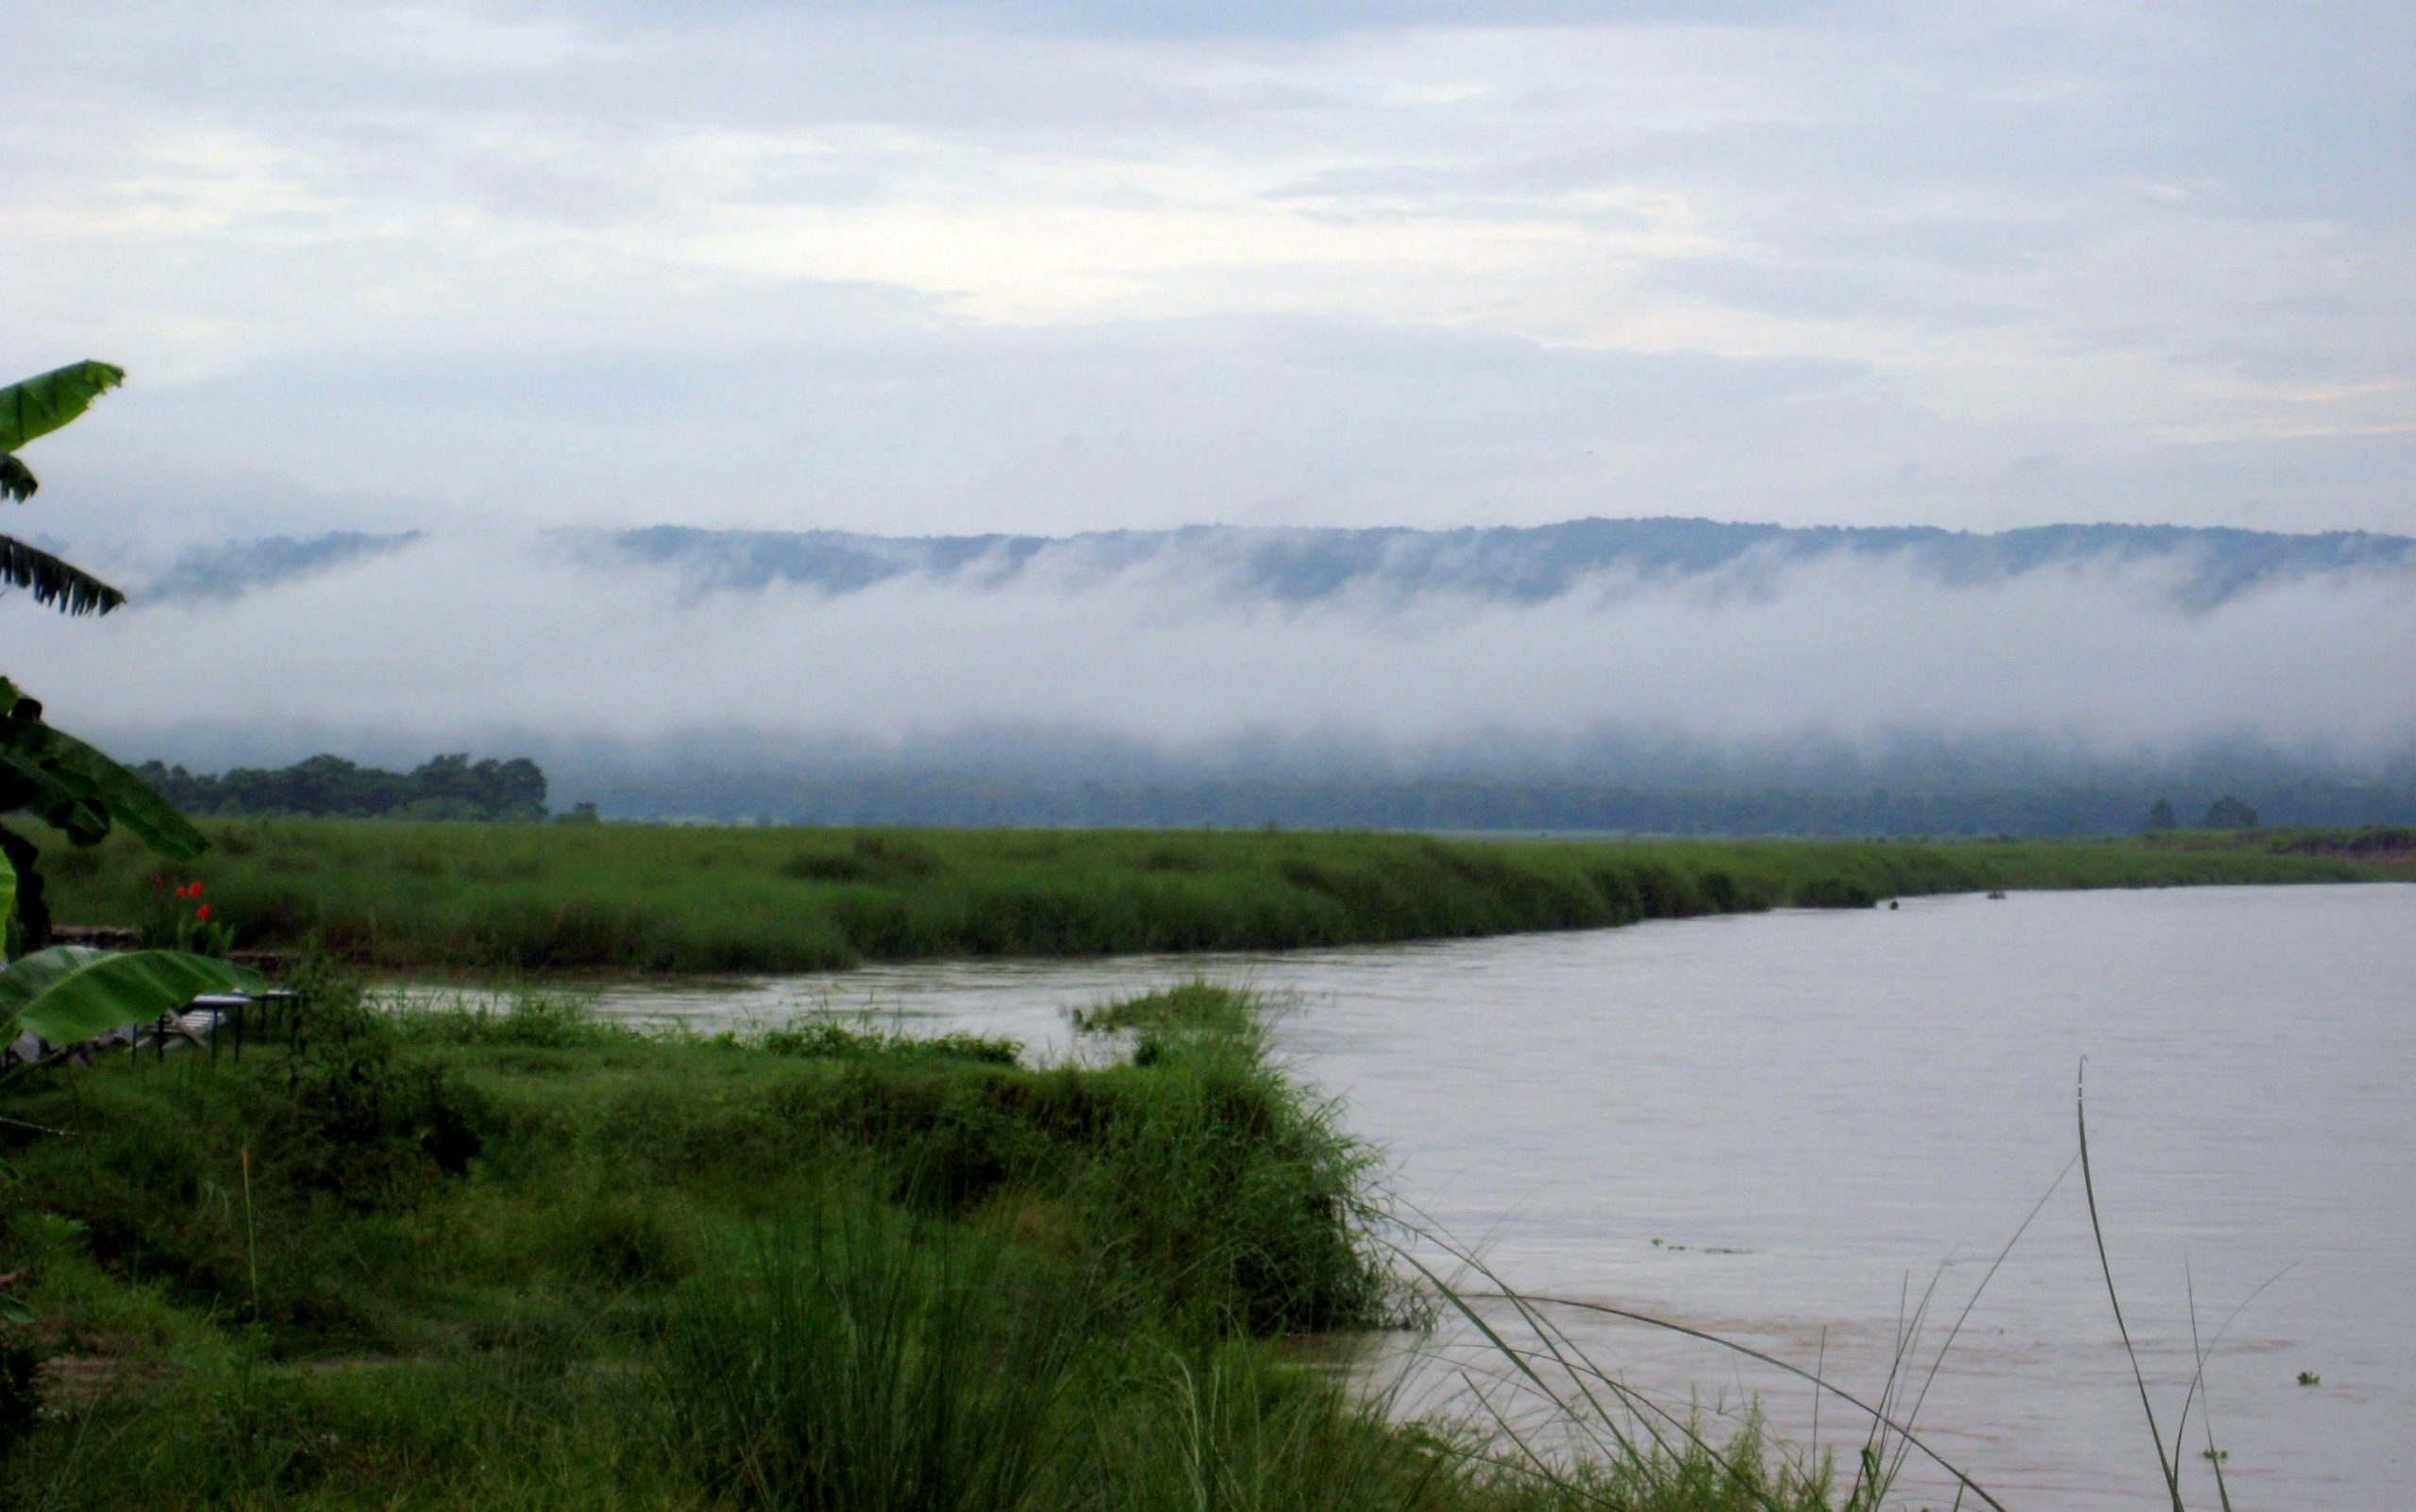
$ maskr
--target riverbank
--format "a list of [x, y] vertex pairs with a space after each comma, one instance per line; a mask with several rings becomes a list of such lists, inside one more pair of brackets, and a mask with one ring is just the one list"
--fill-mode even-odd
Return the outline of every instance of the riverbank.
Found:
[[1827, 1507], [1820, 1478], [1765, 1467], [1751, 1440], [1610, 1461], [1514, 1466], [1454, 1431], [1401, 1426], [1275, 1345], [1285, 1335], [1387, 1321], [1410, 1302], [1375, 1243], [1371, 1155], [1267, 1062], [1243, 1003], [1199, 988], [1116, 1016], [1145, 1025], [1115, 1065], [1033, 1069], [996, 1040], [911, 1040], [810, 1021], [744, 1038], [653, 1038], [585, 1016], [575, 1000], [525, 995], [505, 1012], [380, 1012], [322, 978], [303, 1047], [254, 1041], [243, 1060], [125, 1058], [0, 1083], [0, 1148], [16, 1180], [0, 1224], [0, 1266], [34, 1321], [0, 1330], [0, 1504], [52, 1507], [972, 1508], [1425, 1508], [1436, 1512]]
[[[1861, 907], [1893, 897], [1980, 890], [2362, 881], [2396, 874], [2350, 854], [2275, 853], [2256, 837], [1984, 843], [1499, 840], [1327, 832], [980, 831], [441, 824], [313, 820], [206, 821], [212, 848], [190, 868], [243, 948], [291, 951], [310, 941], [357, 963], [395, 969], [610, 969], [688, 972], [840, 970], [868, 960], [1268, 949], [1582, 928], [1788, 906]], [[97, 926], [137, 920], [151, 909], [157, 860], [122, 836], [91, 850], [44, 845], [54, 918]]]

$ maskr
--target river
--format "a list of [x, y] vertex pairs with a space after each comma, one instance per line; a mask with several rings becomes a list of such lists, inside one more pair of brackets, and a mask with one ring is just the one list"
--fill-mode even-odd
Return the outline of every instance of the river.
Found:
[[[1917, 1432], [2009, 1506], [2045, 1510], [2169, 1506], [2097, 1263], [2075, 1154], [2075, 1071], [2087, 1058], [2089, 1131], [2106, 1245], [2159, 1421], [2170, 1438], [2192, 1371], [2191, 1328], [2213, 1346], [2179, 1458], [2190, 1504], [2216, 1505], [2204, 1406], [2235, 1504], [2363, 1512], [2416, 1501], [2416, 884], [1963, 896], [1906, 900], [1900, 909], [1727, 916], [1604, 931], [1276, 955], [877, 966], [840, 976], [606, 991], [606, 1011], [713, 1026], [830, 1009], [1018, 1037], [1044, 1053], [1073, 1053], [1064, 1009], [1192, 975], [1249, 983], [1283, 1000], [1277, 1037], [1295, 1073], [1343, 1101], [1347, 1126], [1387, 1151], [1397, 1196], [1429, 1229], [1478, 1249], [1492, 1270], [1518, 1289], [1651, 1313], [1799, 1362], [1866, 1398], [1884, 1391], [1910, 1300], [1937, 1288], [1912, 1353], [1921, 1369], [2034, 1205], [2038, 1214], [1975, 1302], [1920, 1408]], [[1552, 1315], [1597, 1364], [1678, 1411], [1730, 1412], [1755, 1399], [1780, 1436], [1836, 1446], [1848, 1463], [1862, 1439], [1851, 1410], [1741, 1356], [1654, 1329], [1562, 1310]], [[1404, 1364], [1406, 1402], [1451, 1401], [1464, 1325]], [[1924, 1503], [1944, 1484], [1914, 1462], [1900, 1486]]]

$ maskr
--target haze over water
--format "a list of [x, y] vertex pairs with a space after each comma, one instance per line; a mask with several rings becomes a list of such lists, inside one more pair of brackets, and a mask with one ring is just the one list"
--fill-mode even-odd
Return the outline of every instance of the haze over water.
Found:
[[[1064, 1007], [1202, 971], [1295, 1000], [1279, 1031], [1298, 1072], [1343, 1099], [1348, 1127], [1385, 1146], [1402, 1200], [1520, 1289], [1636, 1309], [1737, 1337], [1875, 1397], [1896, 1342], [1900, 1308], [1939, 1276], [1921, 1362], [2041, 1195], [2047, 1203], [1972, 1312], [1920, 1416], [1922, 1434], [2011, 1506], [2053, 1510], [2166, 1505], [2089, 1238], [2074, 1153], [2074, 1068], [2088, 1057], [2091, 1146], [2111, 1258], [2168, 1437], [2190, 1373], [2190, 1298], [2206, 1336], [2230, 1323], [2206, 1369], [2217, 1439], [2239, 1504], [2357, 1512], [2395, 1503], [2416, 1465], [2405, 1430], [2416, 1418], [2416, 1108], [2405, 1092], [2416, 1070], [2416, 885], [1969, 896], [1907, 901], [1898, 910], [1731, 916], [1590, 932], [1249, 957], [880, 966], [840, 977], [607, 996], [610, 1010], [713, 1022], [851, 1005], [1064, 1048]], [[1755, 1394], [1782, 1436], [1811, 1432], [1808, 1389], [1712, 1349], [1651, 1331], [1563, 1319], [1597, 1362], [1667, 1403], [1736, 1406]], [[1833, 1402], [1820, 1417], [1820, 1436], [1851, 1457], [1858, 1426]], [[2214, 1504], [2194, 1408], [2184, 1471]]]

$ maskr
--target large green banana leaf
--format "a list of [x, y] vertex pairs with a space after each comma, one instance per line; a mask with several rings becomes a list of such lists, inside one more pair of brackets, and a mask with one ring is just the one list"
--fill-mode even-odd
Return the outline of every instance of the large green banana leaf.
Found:
[[15, 451], [32, 440], [62, 427], [84, 412], [95, 397], [125, 380], [124, 370], [104, 362], [86, 361], [48, 372], [0, 389], [0, 453]]
[[40, 950], [0, 969], [0, 1041], [28, 1030], [55, 1046], [70, 1045], [126, 1024], [146, 1023], [180, 1008], [203, 992], [260, 991], [264, 983], [257, 971], [210, 957], [161, 949], [115, 952], [85, 947], [61, 946]]
[[120, 823], [156, 853], [176, 860], [191, 859], [208, 847], [205, 836], [143, 781], [94, 748], [36, 718], [23, 717], [23, 696], [5, 679], [0, 679], [0, 812], [28, 810], [81, 843], [92, 843]]

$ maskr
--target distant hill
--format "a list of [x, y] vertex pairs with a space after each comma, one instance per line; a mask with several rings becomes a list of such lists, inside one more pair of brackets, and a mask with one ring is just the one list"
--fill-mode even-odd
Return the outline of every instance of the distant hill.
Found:
[[192, 548], [179, 555], [167, 568], [137, 583], [133, 603], [235, 597], [255, 589], [292, 582], [355, 562], [398, 550], [421, 539], [421, 532], [415, 530], [385, 534], [340, 531], [301, 538], [282, 536], [259, 538]]
[[1622, 576], [1649, 584], [1729, 569], [1882, 557], [1899, 559], [1951, 583], [1977, 585], [2055, 567], [2170, 563], [2180, 597], [2203, 606], [2275, 577], [2416, 567], [2416, 539], [2361, 532], [2298, 534], [2170, 526], [2062, 525], [1983, 534], [1927, 528], [1794, 528], [1673, 518], [1581, 520], [1538, 527], [1451, 529], [1195, 527], [1178, 529], [1047, 536], [887, 537], [842, 532], [720, 530], [664, 526], [630, 530], [565, 532], [562, 539], [583, 558], [645, 562], [691, 573], [700, 588], [747, 590], [791, 582], [843, 595], [909, 576], [982, 586], [1051, 571], [1077, 584], [1158, 567], [1207, 573], [1232, 596], [1297, 604], [1360, 589], [1401, 596], [1438, 592], [1529, 603], [1557, 597], [1587, 584], [1615, 592]]
[[[1988, 534], [1926, 528], [1796, 528], [1679, 518], [1585, 519], [1545, 526], [1451, 529], [1205, 527], [1074, 534], [892, 537], [839, 531], [765, 531], [661, 526], [623, 530], [567, 529], [547, 538], [573, 560], [605, 569], [639, 563], [675, 570], [704, 594], [797, 584], [842, 596], [908, 578], [980, 589], [1045, 577], [1066, 588], [1099, 586], [1130, 574], [1169, 571], [1239, 599], [1298, 605], [1353, 592], [1398, 599], [1434, 594], [1534, 604], [1583, 589], [1607, 596], [1718, 572], [1780, 571], [1828, 562], [1894, 560], [1953, 585], [1979, 586], [2053, 568], [2167, 566], [2183, 605], [2203, 608], [2273, 580], [2368, 570], [2416, 571], [2416, 539], [2362, 532], [2290, 534], [2227, 529], [2100, 524], [2050, 526]], [[267, 537], [191, 549], [163, 571], [131, 583], [138, 603], [235, 596], [405, 548], [426, 539], [419, 530], [379, 535], [346, 531], [310, 537]]]

